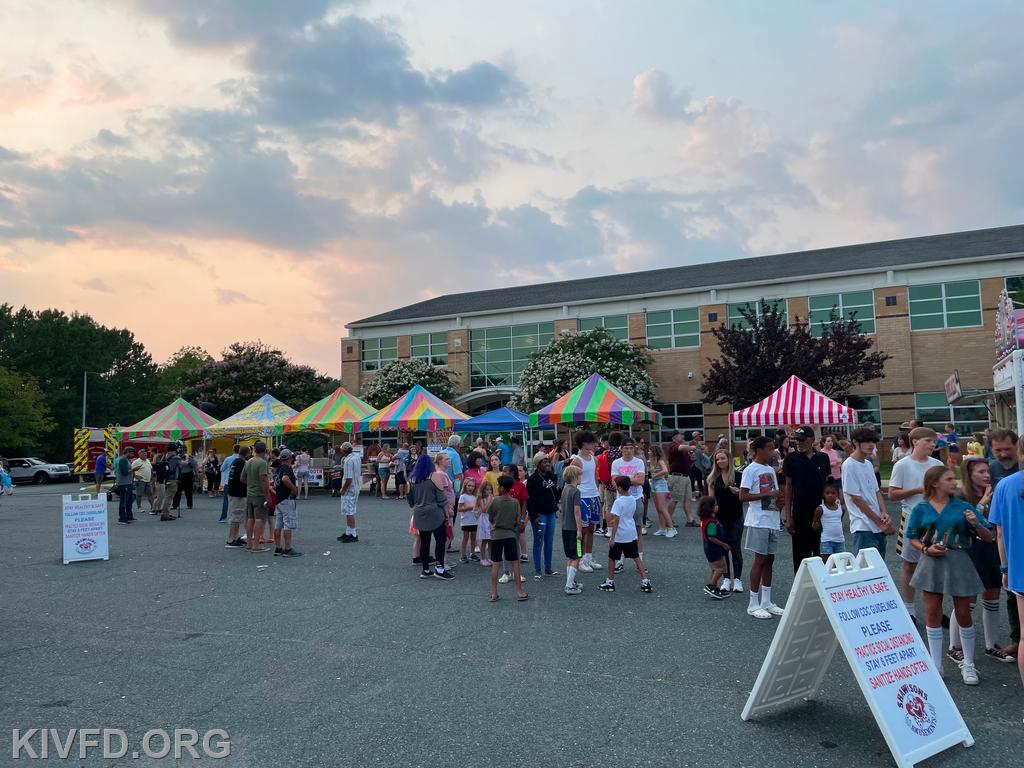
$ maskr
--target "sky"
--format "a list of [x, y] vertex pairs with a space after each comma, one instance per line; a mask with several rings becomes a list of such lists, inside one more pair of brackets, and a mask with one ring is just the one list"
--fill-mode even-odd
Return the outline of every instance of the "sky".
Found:
[[0, 302], [88, 313], [106, 325], [131, 329], [160, 362], [184, 345], [200, 345], [215, 354], [235, 340], [260, 339], [335, 377], [345, 323], [441, 294], [1024, 222], [1024, 55], [1018, 41], [1024, 7], [1014, 2], [682, 2], [678, 0], [362, 0], [0, 0]]

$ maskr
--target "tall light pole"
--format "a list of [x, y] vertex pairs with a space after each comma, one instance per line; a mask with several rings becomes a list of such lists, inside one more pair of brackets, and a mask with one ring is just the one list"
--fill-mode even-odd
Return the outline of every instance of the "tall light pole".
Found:
[[83, 430], [86, 426], [86, 414], [87, 392], [87, 371], [83, 371], [83, 381], [82, 404], [82, 425]]

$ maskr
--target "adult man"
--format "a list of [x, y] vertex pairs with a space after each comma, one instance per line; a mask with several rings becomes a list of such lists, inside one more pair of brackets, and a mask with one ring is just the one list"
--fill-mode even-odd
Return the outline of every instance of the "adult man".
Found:
[[149, 459], [147, 450], [143, 448], [139, 452], [138, 457], [131, 463], [134, 482], [133, 494], [136, 505], [141, 514], [141, 505], [144, 498], [149, 501], [152, 513], [154, 499], [153, 495], [152, 474], [152, 464]]
[[95, 490], [96, 494], [101, 493], [101, 484], [105, 481], [107, 469], [107, 456], [105, 452], [99, 454], [96, 458], [94, 469], [96, 489]]
[[459, 449], [462, 443], [462, 438], [457, 435], [451, 435], [448, 440], [448, 445], [445, 451], [448, 455], [450, 459], [450, 465], [448, 468], [447, 473], [452, 482], [456, 494], [460, 493], [463, 477], [464, 468], [462, 458]]
[[499, 454], [502, 467], [506, 466], [511, 463], [512, 455], [512, 448], [504, 442], [502, 436], [497, 436], [495, 439], [495, 449]]
[[132, 512], [133, 490], [133, 480], [132, 463], [135, 452], [133, 447], [129, 446], [123, 448], [120, 456], [114, 461], [115, 481], [119, 498], [118, 524], [127, 524], [135, 520]]
[[346, 532], [336, 539], [343, 543], [358, 543], [358, 535], [356, 523], [356, 515], [361, 483], [361, 470], [360, 455], [353, 452], [352, 442], [344, 442], [339, 450], [343, 458], [343, 483], [341, 493], [341, 513], [345, 516], [346, 526]]
[[515, 435], [511, 437], [512, 453], [510, 463], [511, 463], [518, 467], [525, 467], [525, 451], [521, 437]]
[[868, 458], [876, 448], [878, 438], [874, 431], [860, 426], [850, 436], [855, 450], [842, 464], [842, 488], [850, 518], [850, 528], [853, 539], [851, 552], [856, 555], [861, 548], [874, 547], [884, 559], [886, 548], [886, 536], [894, 532], [875, 475], [873, 467]]
[[594, 530], [601, 520], [601, 509], [600, 490], [597, 482], [595, 449], [598, 443], [596, 436], [590, 431], [579, 431], [574, 437], [574, 443], [578, 452], [570, 458], [570, 463], [581, 470], [581, 477], [578, 485], [581, 499], [582, 547], [583, 554], [580, 561], [579, 570], [586, 573], [594, 572], [593, 549]]
[[[997, 488], [1000, 481], [1017, 473], [1019, 466], [1019, 459], [1017, 455], [1017, 435], [1011, 431], [998, 428], [988, 431], [988, 443], [993, 457], [989, 462], [990, 476], [993, 489]], [[1019, 664], [1022, 655], [1019, 648], [1021, 636], [1021, 627], [1017, 599], [1013, 592], [1007, 592], [1007, 611], [1010, 628], [1011, 644], [1002, 650], [1017, 656]]]
[[[1015, 600], [1017, 611], [1017, 641], [1023, 628], [1019, 617], [1024, 608], [1024, 472], [1018, 471], [1012, 475], [1003, 477], [995, 488], [988, 520], [997, 527], [997, 542], [1003, 576], [1003, 585]], [[997, 453], [996, 444], [1005, 442], [1007, 435], [1001, 430], [993, 430], [992, 447], [996, 463], [1005, 460], [1005, 451], [1001, 452], [1004, 459], [999, 458], [1001, 454]], [[1018, 648], [1015, 652], [1022, 683], [1024, 683], [1024, 654], [1020, 653]], [[1017, 442], [1017, 461], [1024, 460], [1024, 438]]]
[[888, 489], [888, 499], [901, 502], [901, 521], [897, 538], [896, 549], [902, 560], [901, 590], [904, 604], [912, 618], [916, 619], [915, 597], [917, 592], [909, 583], [921, 558], [921, 550], [911, 546], [905, 539], [907, 525], [911, 511], [923, 498], [923, 487], [924, 475], [930, 467], [943, 465], [941, 461], [932, 457], [937, 435], [933, 429], [926, 427], [918, 427], [910, 431], [908, 436], [911, 446], [911, 453], [897, 461], [893, 467]]
[[693, 447], [685, 443], [683, 433], [677, 430], [672, 433], [671, 442], [666, 451], [666, 456], [669, 472], [668, 480], [670, 495], [667, 513], [671, 520], [677, 503], [682, 503], [686, 520], [685, 525], [694, 528], [697, 524], [691, 512], [690, 503], [692, 492], [692, 486], [690, 475], [693, 464]]
[[261, 553], [269, 550], [260, 544], [261, 535], [268, 515], [267, 500], [270, 485], [269, 464], [266, 457], [267, 447], [263, 441], [257, 441], [254, 446], [255, 456], [247, 461], [242, 470], [242, 479], [246, 486], [246, 518], [245, 523], [247, 538], [247, 550], [251, 553]]
[[222, 489], [222, 510], [218, 523], [226, 523], [227, 521], [229, 504], [228, 483], [231, 476], [231, 468], [237, 459], [240, 453], [240, 446], [235, 444], [232, 453], [228, 455], [220, 465], [220, 482]]
[[763, 620], [784, 614], [784, 609], [774, 604], [771, 593], [773, 577], [773, 570], [780, 524], [779, 500], [784, 492], [779, 488], [777, 474], [769, 463], [775, 450], [774, 442], [769, 436], [759, 436], [750, 441], [754, 459], [743, 471], [740, 484], [739, 499], [748, 505], [744, 523], [744, 549], [754, 552], [754, 562], [750, 570], [750, 596], [747, 612], [752, 617]]
[[247, 547], [246, 542], [240, 536], [241, 527], [246, 520], [247, 487], [242, 477], [244, 467], [250, 454], [250, 449], [247, 445], [242, 447], [236, 446], [237, 455], [233, 454], [227, 478], [223, 483], [228, 501], [228, 521], [229, 527], [226, 548], [243, 549]]
[[297, 557], [303, 554], [292, 548], [293, 533], [297, 526], [297, 499], [298, 491], [295, 474], [292, 466], [294, 459], [292, 451], [283, 447], [279, 454], [279, 463], [275, 479], [276, 501], [274, 538], [275, 548], [274, 555], [284, 557]]
[[800, 562], [807, 557], [819, 557], [820, 533], [813, 529], [814, 512], [821, 504], [825, 481], [832, 474], [829, 458], [815, 448], [815, 434], [810, 426], [800, 426], [793, 434], [797, 449], [783, 458], [783, 474], [785, 478], [784, 515], [785, 526], [791, 534], [794, 572], [798, 569]]

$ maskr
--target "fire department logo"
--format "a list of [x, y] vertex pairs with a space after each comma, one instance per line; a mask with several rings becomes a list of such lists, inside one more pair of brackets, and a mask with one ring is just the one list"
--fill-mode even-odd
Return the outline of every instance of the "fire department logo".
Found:
[[83, 554], [90, 554], [95, 550], [97, 545], [95, 540], [90, 538], [85, 538], [78, 540], [75, 544], [75, 548], [78, 553]]
[[928, 694], [918, 686], [913, 684], [904, 684], [897, 693], [896, 704], [905, 714], [905, 723], [917, 736], [928, 737], [935, 731], [937, 723], [936, 712], [934, 705], [928, 703]]

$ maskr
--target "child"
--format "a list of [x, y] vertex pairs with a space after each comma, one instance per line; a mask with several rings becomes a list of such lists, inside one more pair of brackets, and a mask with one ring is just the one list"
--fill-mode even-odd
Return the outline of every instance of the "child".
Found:
[[608, 517], [610, 526], [610, 542], [607, 578], [599, 587], [602, 591], [610, 592], [615, 591], [614, 574], [615, 565], [620, 556], [632, 559], [636, 565], [641, 577], [641, 592], [652, 593], [652, 585], [647, 576], [645, 567], [637, 546], [637, 530], [634, 516], [637, 508], [636, 499], [629, 494], [633, 483], [630, 478], [620, 475], [614, 480], [617, 496]]
[[754, 553], [754, 561], [750, 571], [750, 597], [747, 614], [759, 620], [769, 620], [773, 615], [782, 616], [785, 610], [774, 604], [771, 593], [774, 561], [781, 522], [779, 503], [782, 493], [779, 487], [776, 473], [771, 464], [776, 452], [774, 441], [769, 436], [759, 436], [750, 441], [754, 459], [743, 471], [740, 484], [739, 500], [748, 505], [745, 517], [743, 548]]
[[718, 585], [727, 574], [726, 555], [732, 549], [724, 539], [725, 531], [717, 516], [717, 502], [713, 496], [704, 496], [698, 501], [697, 508], [698, 516], [701, 521], [701, 531], [704, 553], [709, 565], [709, 580], [704, 587], [704, 593], [715, 599], [723, 599], [732, 595], [731, 589], [721, 590]]
[[[517, 501], [520, 505], [521, 516], [525, 519], [527, 515], [526, 507], [529, 496], [527, 488], [520, 475], [520, 466], [509, 464], [503, 467], [503, 476], [509, 477], [514, 483], [507, 494], [513, 499]], [[521, 562], [528, 562], [528, 557], [525, 553], [525, 528], [517, 534]], [[507, 566], [500, 583], [506, 583], [512, 578]]]
[[562, 531], [563, 547], [567, 560], [567, 574], [565, 590], [566, 595], [579, 595], [583, 588], [575, 581], [582, 554], [583, 527], [582, 518], [582, 505], [579, 484], [583, 472], [578, 466], [570, 465], [563, 469], [563, 485], [560, 502], [560, 512], [562, 516]]
[[[518, 534], [525, 526], [525, 514], [517, 501], [509, 495], [515, 482], [511, 476], [504, 475], [498, 479], [499, 494], [491, 503], [489, 512], [493, 526], [490, 545], [490, 557], [492, 561], [490, 602], [496, 602], [499, 598], [497, 590], [499, 579], [498, 573], [504, 562], [506, 570], [511, 564], [518, 601], [524, 601], [529, 597], [522, 587], [523, 578], [521, 574], [518, 543]], [[505, 584], [509, 580], [502, 577]]]
[[494, 497], [491, 484], [485, 481], [480, 484], [476, 500], [476, 506], [479, 528], [480, 550], [480, 566], [489, 567], [493, 564], [489, 558], [489, 547], [491, 535], [491, 523], [489, 513], [489, 507]]
[[842, 521], [843, 509], [839, 502], [839, 492], [835, 483], [828, 481], [824, 486], [822, 504], [815, 509], [812, 529], [821, 534], [821, 539], [819, 552], [823, 561], [827, 561], [830, 555], [847, 551], [846, 547]]
[[[461, 493], [458, 500], [458, 511], [462, 513], [461, 525], [462, 537], [460, 548], [460, 561], [465, 564], [470, 560], [479, 561], [479, 557], [475, 554], [476, 538], [478, 526], [477, 497], [478, 482], [473, 476], [465, 479], [461, 489]], [[469, 557], [467, 557], [467, 544], [469, 548]]]
[[958, 437], [953, 424], [946, 424], [945, 429], [946, 434], [945, 436], [948, 452], [948, 466], [954, 470], [958, 469], [960, 462], [960, 449], [958, 441]]

